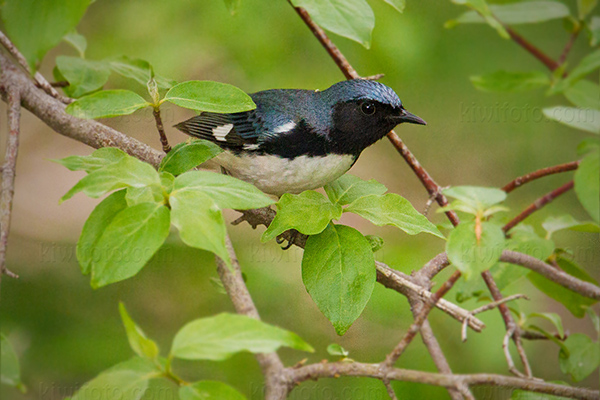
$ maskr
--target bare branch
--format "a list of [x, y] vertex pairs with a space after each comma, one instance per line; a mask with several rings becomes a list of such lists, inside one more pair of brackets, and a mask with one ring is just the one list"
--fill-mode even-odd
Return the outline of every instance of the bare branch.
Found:
[[419, 383], [450, 388], [456, 388], [462, 386], [493, 386], [510, 388], [573, 398], [590, 400], [597, 399], [600, 392], [588, 389], [543, 382], [543, 381], [493, 374], [442, 374], [394, 368], [383, 370], [380, 364], [352, 363], [337, 362], [335, 363], [320, 363], [308, 365], [289, 371], [290, 378], [293, 384], [297, 384], [307, 380], [313, 380], [323, 378], [333, 378], [339, 376], [370, 377], [381, 380], [385, 378], [392, 380]]
[[164, 154], [139, 141], [100, 123], [93, 120], [83, 120], [70, 115], [64, 111], [65, 105], [53, 98], [49, 97], [37, 88], [25, 73], [14, 66], [4, 54], [0, 53], [0, 93], [6, 102], [7, 91], [10, 87], [14, 87], [20, 93], [22, 105], [59, 134], [66, 136], [95, 148], [108, 147], [118, 147], [129, 154], [154, 166], [158, 166]]
[[[31, 76], [32, 72], [26, 59], [19, 51], [6, 35], [0, 30], [0, 42], [4, 47], [17, 61], [22, 68]], [[36, 72], [33, 76], [37, 86], [43, 89], [48, 94], [66, 104], [70, 104], [73, 100], [59, 94], [39, 72]]]
[[540, 260], [525, 254], [508, 250], [503, 250], [500, 261], [519, 265], [532, 270], [538, 273], [548, 279], [564, 287], [580, 294], [586, 297], [598, 300], [600, 297], [600, 288], [592, 283], [581, 280], [560, 270], [556, 269]]
[[515, 179], [503, 187], [502, 186], [502, 190], [508, 193], [525, 184], [534, 180], [550, 175], [574, 170], [578, 168], [580, 161], [575, 161], [541, 169], [527, 174], [519, 177]]
[[5, 161], [2, 167], [2, 179], [0, 195], [0, 277], [5, 274], [14, 278], [19, 277], [6, 268], [6, 253], [10, 226], [12, 205], [14, 193], [14, 184], [19, 141], [20, 119], [21, 104], [19, 92], [15, 88], [11, 88], [8, 92], [7, 97], [8, 109], [7, 113], [8, 127], [9, 132], [7, 142]]
[[[258, 311], [244, 282], [239, 263], [228, 235], [226, 238], [226, 245], [232, 264], [232, 270], [218, 257], [216, 257], [217, 270], [224, 287], [232, 302], [237, 312], [255, 319], [260, 319]], [[270, 353], [266, 354], [255, 354], [265, 378], [266, 400], [284, 399], [287, 395], [289, 390], [283, 378], [284, 370], [283, 364], [276, 353]]]
[[535, 212], [542, 208], [546, 205], [551, 202], [556, 198], [568, 191], [574, 187], [574, 183], [575, 182], [571, 181], [567, 183], [543, 196], [538, 199], [518, 215], [510, 221], [503, 227], [503, 231], [507, 232], [522, 221]]
[[561, 65], [551, 58], [538, 48], [532, 44], [523, 37], [516, 32], [510, 27], [505, 25], [504, 27], [507, 32], [512, 40], [514, 41], [546, 66], [550, 71], [554, 71], [556, 69]]
[[523, 298], [529, 300], [527, 296], [523, 294], [515, 294], [502, 299], [501, 300], [492, 302], [471, 311], [469, 316], [463, 321], [461, 337], [464, 343], [467, 339], [467, 322], [473, 315], [490, 310], [500, 305], [510, 301]]

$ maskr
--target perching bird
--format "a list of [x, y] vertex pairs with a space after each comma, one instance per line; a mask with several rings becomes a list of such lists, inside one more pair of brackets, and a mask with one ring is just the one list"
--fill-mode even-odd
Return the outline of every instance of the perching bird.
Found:
[[233, 176], [251, 183], [264, 192], [279, 196], [285, 193], [299, 193], [305, 190], [319, 188], [343, 175], [356, 161], [362, 151], [382, 138], [398, 124], [405, 122], [426, 125], [425, 121], [405, 110], [397, 94], [390, 88], [378, 82], [360, 79], [340, 82], [323, 91], [280, 89], [262, 91], [250, 95], [258, 108], [250, 111], [228, 114], [205, 112], [174, 126], [188, 135], [212, 141], [225, 150], [213, 160]]

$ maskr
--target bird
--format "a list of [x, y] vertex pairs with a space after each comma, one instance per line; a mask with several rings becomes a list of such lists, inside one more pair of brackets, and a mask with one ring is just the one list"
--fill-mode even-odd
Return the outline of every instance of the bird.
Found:
[[393, 89], [379, 82], [363, 79], [355, 79], [336, 83], [325, 90], [271, 89], [249, 94], [257, 108], [246, 112], [226, 113], [203, 112], [174, 126], [179, 130], [193, 137], [208, 140], [225, 150], [212, 160], [228, 174], [252, 184], [265, 193], [280, 197], [285, 193], [297, 194], [307, 190], [319, 188], [335, 180], [344, 174], [354, 165], [362, 151], [379, 140], [400, 123], [427, 124], [423, 119], [407, 111]]

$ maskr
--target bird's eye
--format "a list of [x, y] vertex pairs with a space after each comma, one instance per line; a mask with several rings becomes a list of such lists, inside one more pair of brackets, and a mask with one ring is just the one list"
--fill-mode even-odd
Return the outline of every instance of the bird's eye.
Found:
[[366, 115], [372, 115], [374, 114], [376, 110], [375, 105], [371, 103], [366, 102], [361, 104], [361, 111]]

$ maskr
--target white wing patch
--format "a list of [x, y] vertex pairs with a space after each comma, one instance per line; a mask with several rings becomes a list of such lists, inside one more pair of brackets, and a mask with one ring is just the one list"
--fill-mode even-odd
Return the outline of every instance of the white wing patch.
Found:
[[296, 125], [296, 123], [292, 121], [289, 122], [284, 124], [277, 127], [272, 131], [275, 133], [283, 133], [288, 132], [294, 129]]
[[219, 126], [212, 129], [213, 135], [217, 140], [222, 141], [226, 141], [226, 137], [228, 133], [232, 130], [233, 126], [233, 124], [228, 124], [220, 126]]

